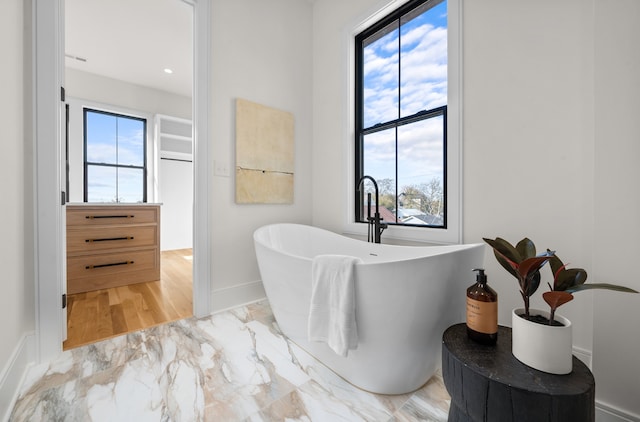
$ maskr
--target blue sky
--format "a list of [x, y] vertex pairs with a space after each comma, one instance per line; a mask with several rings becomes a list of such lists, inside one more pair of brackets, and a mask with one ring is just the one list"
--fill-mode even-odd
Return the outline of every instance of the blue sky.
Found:
[[[428, 110], [447, 104], [447, 2], [443, 2], [367, 46], [364, 52], [364, 94], [366, 107], [364, 113], [364, 127], [370, 127], [377, 123], [411, 115], [423, 110]], [[443, 167], [442, 144], [442, 119], [438, 118], [417, 124], [404, 126], [399, 129], [398, 169], [399, 187], [411, 184], [425, 183], [434, 178], [442, 179]], [[366, 136], [364, 144], [365, 172], [377, 179], [388, 178], [394, 179], [395, 135], [391, 130]], [[398, 90], [398, 66], [400, 71], [402, 84]], [[398, 37], [400, 37], [400, 51], [398, 51]]]
[[144, 136], [144, 124], [142, 120], [117, 117], [108, 114], [88, 112], [87, 117], [87, 160], [91, 162], [142, 166], [144, 162], [143, 148]]

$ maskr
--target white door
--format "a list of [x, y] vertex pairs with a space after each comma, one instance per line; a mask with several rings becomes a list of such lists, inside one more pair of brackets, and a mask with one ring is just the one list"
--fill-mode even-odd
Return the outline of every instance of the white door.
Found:
[[182, 159], [160, 158], [159, 163], [159, 200], [162, 204], [161, 235], [161, 251], [192, 248], [193, 242], [192, 236], [193, 230], [193, 165], [191, 161]]

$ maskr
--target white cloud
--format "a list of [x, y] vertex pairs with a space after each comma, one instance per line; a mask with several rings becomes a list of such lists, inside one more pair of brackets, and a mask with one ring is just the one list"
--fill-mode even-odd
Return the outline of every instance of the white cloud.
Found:
[[121, 164], [142, 166], [144, 163], [144, 131], [141, 129], [137, 129], [128, 134], [120, 134], [118, 141], [118, 163]]
[[108, 144], [104, 143], [90, 143], [87, 149], [87, 161], [97, 163], [115, 163], [116, 151], [115, 144], [113, 143]]
[[399, 128], [398, 151], [398, 164], [401, 182], [404, 179], [410, 180], [414, 183], [424, 183], [434, 177], [441, 178], [444, 169], [443, 164], [442, 126], [443, 122], [443, 118], [435, 118], [410, 125], [406, 125]]
[[433, 25], [429, 24], [423, 24], [410, 30], [402, 35], [402, 44], [403, 48], [408, 48], [412, 45], [423, 42], [429, 35], [434, 29]]

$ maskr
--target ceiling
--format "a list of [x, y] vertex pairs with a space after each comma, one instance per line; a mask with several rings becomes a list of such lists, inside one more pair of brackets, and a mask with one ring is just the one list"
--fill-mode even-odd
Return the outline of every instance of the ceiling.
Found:
[[[193, 7], [181, 0], [65, 0], [65, 50], [67, 67], [169, 92], [191, 97], [192, 85], [192, 33]], [[172, 74], [165, 73], [164, 68], [172, 69]]]

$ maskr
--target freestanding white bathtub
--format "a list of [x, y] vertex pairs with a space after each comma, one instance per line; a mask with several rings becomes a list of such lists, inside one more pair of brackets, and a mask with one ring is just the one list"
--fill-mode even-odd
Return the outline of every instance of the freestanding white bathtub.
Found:
[[[471, 270], [482, 266], [484, 255], [484, 244], [421, 247], [388, 245], [363, 242], [310, 226], [291, 224], [275, 224], [259, 228], [254, 234], [254, 243], [263, 284], [275, 318], [283, 334], [352, 384], [364, 390], [384, 394], [404, 394], [420, 388], [441, 365], [441, 348], [442, 334], [448, 326], [465, 320], [466, 288], [474, 283], [475, 278]], [[358, 334], [358, 346], [345, 357], [337, 355], [325, 343], [309, 342], [307, 338], [307, 326], [311, 294], [311, 275], [312, 257], [323, 254], [334, 254], [360, 257], [364, 262], [355, 266], [356, 319]]]

